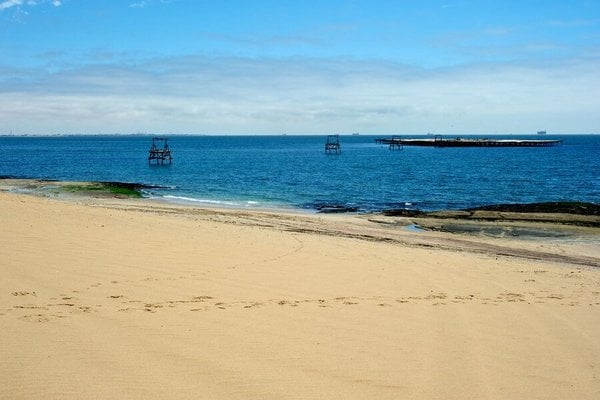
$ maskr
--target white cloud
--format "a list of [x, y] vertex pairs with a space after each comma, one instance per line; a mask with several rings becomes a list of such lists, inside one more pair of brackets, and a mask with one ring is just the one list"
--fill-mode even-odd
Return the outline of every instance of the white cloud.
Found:
[[131, 3], [130, 3], [129, 7], [132, 8], [144, 8], [153, 4], [159, 3], [160, 4], [167, 4], [175, 2], [179, 0], [141, 0]]
[[147, 6], [149, 2], [146, 0], [141, 1], [135, 2], [130, 4], [129, 7], [134, 8], [143, 8]]
[[8, 9], [15, 7], [19, 10], [23, 9], [27, 7], [32, 7], [37, 6], [41, 4], [51, 4], [56, 7], [63, 5], [63, 0], [27, 0], [26, 2], [22, 0], [5, 0], [0, 2], [0, 11]]
[[2, 10], [10, 8], [15, 6], [19, 6], [23, 4], [23, 1], [21, 0], [7, 0], [0, 2], [0, 10]]
[[93, 65], [51, 73], [14, 70], [0, 71], [0, 76], [11, 77], [0, 81], [0, 115], [4, 128], [19, 133], [62, 133], [162, 131], [188, 133], [311, 133], [334, 132], [395, 133], [531, 133], [543, 128], [551, 132], [597, 132], [600, 126], [600, 99], [595, 95], [600, 89], [600, 76], [597, 59], [557, 64], [529, 65], [525, 64], [479, 65], [429, 70], [381, 61], [361, 61], [337, 58], [323, 59], [276, 59], [180, 57], [168, 59], [156, 59], [134, 65]]

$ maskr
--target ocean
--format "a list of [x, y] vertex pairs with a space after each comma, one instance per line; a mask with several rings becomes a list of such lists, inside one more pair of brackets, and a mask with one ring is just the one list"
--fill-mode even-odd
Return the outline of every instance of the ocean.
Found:
[[169, 144], [173, 157], [172, 165], [150, 166], [147, 159], [151, 136], [81, 136], [46, 137], [0, 137], [0, 177], [80, 181], [112, 181], [138, 183], [149, 186], [142, 191], [146, 197], [187, 204], [259, 208], [285, 208], [312, 211], [339, 209], [360, 212], [380, 211], [390, 209], [417, 209], [427, 211], [446, 209], [461, 209], [491, 204], [557, 201], [582, 201], [599, 203], [600, 199], [600, 135], [490, 136], [505, 139], [562, 139], [564, 144], [553, 147], [531, 148], [459, 148], [405, 147], [400, 151], [392, 151], [386, 146], [376, 144], [374, 139], [387, 136], [340, 135], [341, 155], [326, 155], [324, 149], [326, 135], [294, 136], [169, 136]]

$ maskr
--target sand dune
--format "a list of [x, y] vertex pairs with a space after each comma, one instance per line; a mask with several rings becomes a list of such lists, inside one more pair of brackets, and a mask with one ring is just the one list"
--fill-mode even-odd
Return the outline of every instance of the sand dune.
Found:
[[0, 192], [0, 399], [164, 398], [215, 399], [600, 399], [600, 252], [596, 234], [579, 239], [522, 240], [410, 231], [374, 217], [320, 216], [226, 210], [201, 210], [135, 201], [103, 199], [57, 200]]

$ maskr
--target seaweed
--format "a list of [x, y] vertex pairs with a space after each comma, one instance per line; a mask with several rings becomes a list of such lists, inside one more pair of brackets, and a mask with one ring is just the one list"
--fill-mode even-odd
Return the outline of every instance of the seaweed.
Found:
[[116, 182], [92, 182], [88, 184], [76, 184], [66, 185], [62, 188], [71, 192], [101, 192], [110, 193], [114, 195], [128, 197], [139, 198], [143, 197], [139, 185], [135, 184]]

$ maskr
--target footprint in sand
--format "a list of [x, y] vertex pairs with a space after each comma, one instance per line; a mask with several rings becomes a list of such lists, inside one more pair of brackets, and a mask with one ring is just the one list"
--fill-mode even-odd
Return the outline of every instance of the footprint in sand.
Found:
[[298, 305], [299, 301], [295, 301], [293, 302], [289, 300], [269, 300], [269, 303], [273, 303], [278, 305], [281, 306], [290, 306], [294, 307]]
[[48, 307], [58, 307], [62, 306], [69, 307], [73, 307], [76, 305], [73, 303], [50, 303], [52, 304], [47, 304]]
[[497, 296], [498, 300], [494, 300], [500, 302], [504, 301], [509, 302], [523, 302], [527, 301], [523, 298], [525, 297], [523, 294], [510, 292], [505, 292], [507, 293], [502, 293]]
[[13, 294], [11, 295], [16, 296], [26, 296], [30, 295], [36, 297], [38, 297], [37, 296], [36, 292], [20, 291], [16, 291], [11, 293]]
[[286, 305], [292, 307], [296, 307], [299, 305], [300, 301], [296, 300], [295, 301], [285, 300], [276, 301], [276, 304], [282, 306]]
[[47, 315], [43, 314], [30, 314], [32, 315], [28, 315], [20, 317], [18, 319], [29, 322], [36, 322], [41, 323], [50, 321], [50, 319]]
[[326, 300], [322, 299], [318, 299], [317, 302], [317, 303], [319, 307], [324, 307], [322, 308], [330, 307], [328, 306], [330, 305], [326, 304]]
[[475, 296], [471, 294], [467, 296], [455, 296], [454, 299], [457, 300], [474, 300]]
[[580, 275], [581, 271], [572, 271], [568, 274], [564, 274], [563, 277], [567, 278], [576, 279], [582, 279], [584, 278]]
[[13, 306], [13, 308], [20, 309], [40, 309], [47, 310], [47, 307], [39, 306], [29, 304], [27, 305], [21, 305]]
[[27, 315], [17, 318], [26, 322], [41, 323], [49, 322], [54, 319], [65, 318], [66, 318], [66, 316], [55, 314], [30, 314], [32, 315]]
[[446, 299], [447, 295], [444, 293], [432, 293], [425, 297], [426, 300], [441, 299]]
[[213, 297], [204, 295], [200, 296], [198, 296], [192, 297], [192, 300], [195, 301], [201, 301], [213, 299]]

